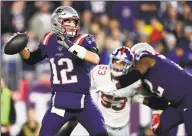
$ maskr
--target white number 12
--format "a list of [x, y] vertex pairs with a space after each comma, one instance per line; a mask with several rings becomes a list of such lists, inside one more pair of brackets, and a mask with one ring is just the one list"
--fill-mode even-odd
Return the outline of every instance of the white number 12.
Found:
[[[72, 61], [68, 58], [60, 58], [62, 59], [58, 60], [58, 64], [55, 64], [54, 62], [54, 58], [52, 58], [50, 59], [53, 75], [53, 84], [65, 84], [74, 83], [78, 82], [77, 77], [76, 75], [72, 75], [69, 80], [67, 77], [67, 72], [70, 72], [74, 69]], [[61, 82], [58, 78], [58, 74], [57, 70], [56, 65], [62, 66], [65, 62], [67, 64], [67, 68], [65, 69], [63, 69], [59, 72], [61, 77]]]

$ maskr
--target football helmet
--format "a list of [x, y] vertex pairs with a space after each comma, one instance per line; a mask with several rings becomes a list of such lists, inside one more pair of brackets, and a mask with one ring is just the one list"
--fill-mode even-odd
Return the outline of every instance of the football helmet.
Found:
[[[55, 10], [52, 15], [51, 19], [52, 27], [52, 31], [56, 33], [65, 34], [70, 37], [74, 37], [75, 36], [79, 33], [80, 29], [80, 19], [78, 14], [72, 7], [66, 6], [61, 6], [56, 9]], [[72, 19], [76, 21], [76, 25], [75, 28], [69, 28], [73, 31], [70, 32], [67, 32], [66, 29], [67, 26], [64, 26], [63, 24], [65, 20], [69, 20], [67, 19]]]
[[110, 56], [110, 61], [109, 63], [112, 75], [115, 77], [118, 77], [122, 75], [127, 74], [133, 64], [134, 57], [132, 53], [129, 48], [128, 48], [124, 46], [123, 46], [119, 48], [118, 48], [114, 51], [113, 52]]
[[131, 52], [135, 54], [138, 54], [143, 51], [147, 51], [153, 54], [155, 54], [155, 51], [152, 46], [147, 43], [141, 42], [142, 43], [138, 43], [134, 45], [131, 49]]

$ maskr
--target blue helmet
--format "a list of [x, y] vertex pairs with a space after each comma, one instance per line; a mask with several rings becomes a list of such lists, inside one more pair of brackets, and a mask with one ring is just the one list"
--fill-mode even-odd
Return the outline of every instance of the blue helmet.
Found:
[[134, 56], [130, 50], [130, 49], [124, 46], [121, 47], [116, 49], [115, 49], [111, 55], [110, 56], [110, 61], [109, 63], [111, 70], [112, 75], [116, 77], [126, 74], [127, 74], [127, 73], [132, 65], [133, 65]]

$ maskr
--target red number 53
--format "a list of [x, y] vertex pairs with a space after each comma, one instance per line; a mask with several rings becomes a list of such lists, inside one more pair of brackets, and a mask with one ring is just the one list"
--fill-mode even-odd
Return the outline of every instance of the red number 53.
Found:
[[106, 74], [106, 70], [109, 68], [106, 66], [101, 66], [103, 65], [99, 66], [98, 74], [101, 75], [105, 75]]
[[[114, 110], [119, 111], [125, 108], [126, 103], [127, 101], [127, 97], [114, 97], [110, 95], [104, 94], [106, 93], [101, 92], [101, 104], [106, 108], [112, 108]], [[111, 102], [112, 100], [118, 102], [117, 104], [113, 105]]]

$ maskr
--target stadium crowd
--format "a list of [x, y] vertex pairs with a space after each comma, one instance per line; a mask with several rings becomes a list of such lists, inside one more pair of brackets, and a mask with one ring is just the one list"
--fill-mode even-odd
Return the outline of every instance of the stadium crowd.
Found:
[[[153, 46], [156, 51], [164, 55], [178, 64], [192, 74], [192, 2], [187, 1], [160, 1], [142, 1], [138, 2], [134, 1], [97, 1], [92, 2], [88, 1], [56, 1], [52, 2], [44, 1], [17, 1], [13, 2], [9, 1], [1, 1], [1, 53], [2, 61], [1, 70], [2, 76], [7, 84], [7, 86], [12, 92], [12, 97], [15, 103], [16, 113], [16, 123], [14, 123], [10, 134], [15, 135], [20, 134], [25, 132], [25, 126], [28, 121], [36, 124], [28, 127], [33, 127], [38, 128], [48, 104], [50, 97], [49, 68], [49, 64], [46, 60], [33, 66], [30, 66], [22, 62], [19, 55], [5, 55], [3, 51], [4, 45], [12, 34], [16, 32], [27, 32], [29, 39], [28, 46], [31, 51], [37, 48], [38, 44], [46, 32], [51, 31], [51, 14], [56, 7], [63, 5], [71, 6], [78, 11], [81, 23], [81, 32], [93, 34], [99, 46], [100, 64], [108, 64], [109, 60], [109, 54], [116, 48], [125, 45], [130, 48], [135, 44], [139, 42], [146, 42]], [[143, 127], [140, 131], [140, 133], [145, 133], [145, 135], [149, 135], [152, 133], [146, 128], [143, 128], [150, 124], [145, 123], [143, 124], [137, 120], [138, 123], [131, 124], [131, 132], [134, 133], [139, 131], [139, 124]], [[133, 107], [133, 112], [135, 116], [139, 113], [138, 107]], [[34, 136], [36, 135], [38, 130], [34, 129]], [[33, 113], [36, 113], [36, 117], [33, 117]], [[140, 116], [141, 119], [144, 116]]]

